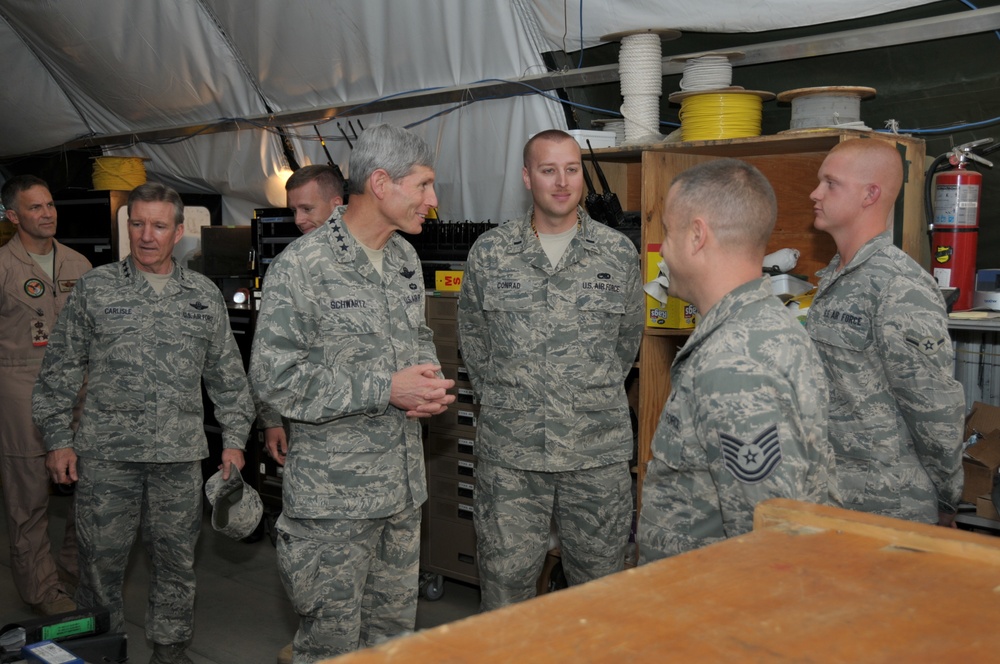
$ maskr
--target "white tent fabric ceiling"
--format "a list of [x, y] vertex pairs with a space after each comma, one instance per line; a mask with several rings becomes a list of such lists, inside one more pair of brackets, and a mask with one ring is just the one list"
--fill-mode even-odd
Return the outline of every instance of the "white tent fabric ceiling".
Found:
[[[155, 142], [123, 142], [103, 147], [106, 155], [145, 156], [150, 179], [161, 179], [185, 191], [223, 193], [227, 223], [245, 223], [253, 207], [284, 205], [283, 182], [290, 170], [278, 135], [248, 121], [274, 114], [342, 106], [430, 88], [460, 86], [493, 79], [513, 80], [546, 71], [541, 52], [598, 45], [601, 35], [645, 27], [715, 32], [751, 32], [829, 22], [925, 4], [930, 0], [844, 0], [834, 3], [787, 0], [705, 2], [701, 0], [263, 0], [0, 0], [0, 124], [0, 157], [55, 150], [77, 139], [238, 120], [241, 129]], [[384, 122], [413, 126], [436, 149], [440, 216], [444, 219], [504, 220], [520, 214], [528, 202], [520, 178], [521, 146], [530, 134], [549, 127], [566, 127], [565, 115], [558, 102], [541, 95], [531, 95], [352, 116], [354, 125]], [[298, 164], [324, 163], [327, 159], [311, 123], [286, 128]], [[349, 150], [334, 121], [317, 125], [334, 160], [347, 171]]]

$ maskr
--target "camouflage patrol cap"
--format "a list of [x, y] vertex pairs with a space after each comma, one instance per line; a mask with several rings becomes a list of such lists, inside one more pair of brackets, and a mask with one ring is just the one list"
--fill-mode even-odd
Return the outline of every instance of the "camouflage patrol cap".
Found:
[[234, 539], [242, 539], [250, 535], [258, 525], [263, 512], [263, 506], [259, 495], [256, 490], [244, 482], [238, 468], [234, 464], [230, 468], [229, 480], [223, 480], [223, 471], [219, 471], [206, 481], [205, 492], [212, 509], [212, 525], [215, 530]]

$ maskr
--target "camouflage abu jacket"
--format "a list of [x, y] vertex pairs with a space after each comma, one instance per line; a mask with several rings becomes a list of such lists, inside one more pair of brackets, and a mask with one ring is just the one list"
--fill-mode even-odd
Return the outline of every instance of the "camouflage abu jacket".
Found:
[[626, 236], [593, 220], [580, 208], [581, 228], [567, 248], [557, 267], [553, 267], [530, 227], [531, 212], [486, 233], [478, 239], [469, 253], [458, 305], [461, 352], [481, 408], [477, 429], [476, 456], [500, 465], [525, 470], [557, 472], [596, 467], [630, 459], [632, 438], [624, 381], [636, 357], [643, 326], [644, 295], [641, 289], [639, 260], [635, 248]]
[[820, 273], [819, 289], [808, 314], [807, 328], [822, 358], [830, 386], [830, 439], [835, 451], [845, 507], [905, 519], [936, 524], [939, 511], [955, 512], [963, 484], [961, 453], [965, 404], [963, 388], [953, 377], [953, 355], [943, 300], [934, 278], [893, 244], [888, 231], [868, 241], [842, 270], [839, 255]]
[[[43, 434], [47, 450], [72, 447], [79, 456], [128, 462], [176, 462], [197, 460], [208, 456], [201, 389], [202, 379], [223, 430], [223, 447], [243, 450], [253, 416], [253, 406], [240, 354], [231, 331], [225, 304], [217, 287], [203, 275], [175, 265], [173, 276], [159, 296], [129, 258], [94, 269], [79, 279], [53, 330], [33, 394], [34, 421]], [[73, 403], [86, 377], [88, 394], [76, 435], [70, 428]]]
[[676, 554], [751, 531], [754, 507], [764, 499], [780, 497], [839, 506], [832, 449], [827, 440], [827, 389], [819, 359], [801, 324], [793, 319], [774, 295], [767, 277], [739, 286], [711, 308], [678, 352], [671, 368], [671, 389], [651, 444], [652, 455], [642, 489], [642, 505], [638, 538], [642, 562]]
[[283, 513], [292, 518], [379, 518], [395, 514], [410, 504], [420, 505], [427, 496], [420, 423], [389, 403], [392, 374], [406, 367], [426, 362], [437, 363], [431, 331], [425, 323], [424, 290], [419, 260], [413, 247], [395, 233], [384, 246], [383, 280], [341, 220], [346, 208], [340, 207], [328, 224], [294, 241], [268, 268], [251, 360], [251, 379], [260, 400], [290, 421], [290, 446], [283, 477]]

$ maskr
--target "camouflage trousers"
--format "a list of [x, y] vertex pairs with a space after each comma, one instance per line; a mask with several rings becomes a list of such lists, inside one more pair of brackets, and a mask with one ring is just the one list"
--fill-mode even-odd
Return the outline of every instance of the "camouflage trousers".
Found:
[[80, 581], [75, 599], [82, 608], [106, 606], [111, 612], [111, 632], [124, 632], [123, 583], [129, 555], [138, 529], [141, 524], [142, 539], [150, 560], [150, 583], [145, 625], [147, 638], [155, 643], [170, 644], [189, 640], [193, 633], [195, 586], [194, 551], [202, 523], [202, 478], [200, 461], [173, 463], [136, 463], [80, 458], [78, 462], [79, 481], [75, 492], [77, 528], [80, 557]]
[[371, 646], [414, 629], [418, 594], [421, 509], [411, 505], [391, 517], [374, 519], [297, 519], [280, 516], [276, 525], [279, 575], [300, 621], [293, 642], [293, 664], [304, 664]]
[[548, 547], [551, 526], [554, 522], [559, 537], [563, 569], [570, 585], [577, 585], [622, 570], [632, 517], [631, 477], [625, 462], [584, 470], [553, 473], [511, 469], [480, 461], [477, 466], [474, 512], [483, 612], [534, 597]]

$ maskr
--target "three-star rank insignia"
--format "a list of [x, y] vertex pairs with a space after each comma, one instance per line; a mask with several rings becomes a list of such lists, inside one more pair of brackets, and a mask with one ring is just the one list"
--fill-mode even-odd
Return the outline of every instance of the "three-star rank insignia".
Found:
[[771, 425], [750, 442], [744, 441], [734, 436], [720, 432], [724, 465], [738, 481], [748, 484], [755, 484], [765, 480], [778, 465], [782, 458], [781, 448], [776, 425]]
[[927, 337], [919, 339], [910, 337], [906, 337], [906, 342], [912, 345], [925, 355], [931, 356], [935, 354], [946, 344], [950, 344], [950, 342], [942, 337], [937, 338]]

